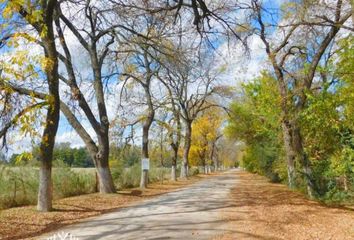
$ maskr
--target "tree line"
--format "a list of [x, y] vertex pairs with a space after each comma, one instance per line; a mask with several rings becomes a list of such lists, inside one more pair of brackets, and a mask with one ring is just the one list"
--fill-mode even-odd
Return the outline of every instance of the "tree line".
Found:
[[[348, 1], [334, 1], [326, 3], [315, 1], [288, 2], [275, 12], [269, 11], [259, 2], [254, 1], [252, 5], [254, 12], [252, 19], [258, 24], [254, 30], [261, 40], [270, 66], [258, 77], [241, 87], [239, 99], [231, 105], [232, 113], [227, 131], [230, 136], [246, 142], [244, 164], [247, 169], [266, 175], [275, 181], [286, 181], [291, 189], [302, 189], [312, 198], [343, 199], [352, 197], [354, 174], [352, 110], [352, 85], [354, 65], [353, 44], [353, 5]], [[278, 16], [278, 24], [274, 25], [274, 15]]]

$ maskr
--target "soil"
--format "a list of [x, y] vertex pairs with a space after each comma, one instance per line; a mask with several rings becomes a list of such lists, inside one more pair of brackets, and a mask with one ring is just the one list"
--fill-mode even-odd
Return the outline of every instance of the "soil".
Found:
[[287, 239], [302, 240], [306, 239], [333, 240], [354, 240], [354, 207], [333, 207], [324, 205], [308, 199], [301, 193], [292, 191], [283, 185], [269, 183], [266, 178], [253, 174], [242, 171], [235, 173], [239, 180], [232, 190], [230, 196], [232, 203], [231, 207], [223, 211], [222, 218], [229, 222], [232, 232], [216, 238], [221, 240], [242, 239]]

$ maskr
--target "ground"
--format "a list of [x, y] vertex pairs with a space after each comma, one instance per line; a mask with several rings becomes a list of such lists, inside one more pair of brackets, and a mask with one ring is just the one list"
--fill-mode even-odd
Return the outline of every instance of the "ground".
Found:
[[[35, 237], [35, 229], [42, 231], [55, 230], [33, 239], [45, 239], [58, 233], [70, 233], [80, 239], [191, 239], [212, 239], [216, 240], [245, 239], [330, 239], [346, 240], [354, 239], [354, 212], [352, 208], [346, 207], [330, 207], [307, 199], [300, 193], [290, 191], [283, 185], [269, 183], [265, 178], [239, 170], [232, 170], [197, 180], [191, 185], [185, 182], [173, 187], [165, 187], [165, 190], [151, 190], [150, 197], [146, 192], [144, 197], [132, 196], [135, 194], [100, 196], [96, 194], [61, 200], [57, 204], [58, 211], [46, 214], [35, 214], [33, 207], [20, 208], [3, 211], [0, 215], [0, 236], [4, 236], [4, 229], [12, 229], [13, 233], [18, 235], [2, 239], [23, 239], [25, 231]], [[101, 214], [106, 213], [99, 216], [88, 218], [77, 224], [69, 224], [85, 217]], [[127, 206], [128, 202], [134, 205], [114, 210], [118, 206]], [[38, 216], [32, 224], [30, 219], [32, 215]], [[60, 225], [67, 225], [59, 229]]]
[[220, 240], [243, 239], [270, 239], [275, 240], [279, 239], [310, 240], [316, 239], [321, 240], [354, 240], [354, 208], [346, 207], [331, 207], [306, 199], [303, 194], [288, 190], [285, 185], [269, 183], [266, 178], [245, 172], [241, 171], [237, 173], [238, 184], [232, 189], [230, 196], [232, 200], [232, 207], [224, 210], [222, 214], [224, 220], [228, 221], [229, 225], [234, 231], [216, 239]]

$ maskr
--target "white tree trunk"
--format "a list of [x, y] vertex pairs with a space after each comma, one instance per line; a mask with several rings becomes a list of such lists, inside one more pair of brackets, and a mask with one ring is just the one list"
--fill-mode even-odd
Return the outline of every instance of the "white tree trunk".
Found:
[[48, 166], [48, 164], [44, 162], [41, 162], [41, 165], [39, 175], [39, 186], [38, 195], [37, 210], [43, 212], [47, 212], [52, 210], [52, 177], [51, 179], [52, 171], [51, 166]]

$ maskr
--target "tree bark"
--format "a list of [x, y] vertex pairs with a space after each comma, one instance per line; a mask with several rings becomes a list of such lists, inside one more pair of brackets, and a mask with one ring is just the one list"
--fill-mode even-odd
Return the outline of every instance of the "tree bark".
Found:
[[99, 186], [99, 192], [105, 194], [109, 193], [113, 193], [116, 191], [111, 173], [109, 165], [109, 146], [105, 146], [104, 149], [99, 150], [93, 157], [94, 157], [94, 161], [95, 163]]
[[[146, 120], [144, 122], [143, 126], [142, 147], [142, 158], [149, 158], [149, 132], [152, 122], [153, 122], [155, 113], [152, 101], [150, 90], [150, 83], [151, 77], [150, 72], [148, 75], [147, 84], [143, 86], [145, 91], [145, 94], [147, 99], [148, 111], [146, 116]], [[142, 170], [141, 175], [140, 184], [140, 188], [146, 188], [148, 183], [148, 170]]]
[[38, 195], [37, 210], [43, 212], [47, 212], [52, 210], [52, 198], [53, 194], [52, 173], [52, 166], [51, 161], [46, 161], [42, 158], [40, 163], [39, 178], [39, 184]]
[[315, 185], [313, 181], [312, 174], [312, 172], [309, 159], [308, 159], [307, 155], [304, 150], [302, 140], [300, 129], [296, 124], [292, 124], [294, 125], [293, 134], [293, 147], [295, 151], [297, 157], [302, 166], [307, 189], [308, 196], [313, 199], [315, 192]]
[[38, 197], [37, 210], [45, 212], [52, 210], [52, 180], [51, 176], [52, 170], [52, 162], [55, 139], [58, 128], [60, 112], [59, 84], [57, 52], [55, 42], [55, 38], [53, 30], [53, 13], [57, 3], [56, 1], [51, 1], [50, 4], [43, 6], [44, 15], [43, 17], [45, 29], [39, 30], [40, 35], [44, 30], [46, 32], [45, 36], [41, 38], [44, 45], [45, 56], [48, 60], [49, 64], [48, 63], [44, 70], [47, 78], [49, 92], [48, 107], [45, 125], [40, 146], [40, 171], [39, 184]]
[[214, 166], [214, 172], [216, 172], [218, 168], [218, 166], [217, 157], [215, 156], [216, 148], [216, 142], [219, 138], [219, 137], [214, 141], [212, 143], [210, 154], [210, 159], [212, 163]]
[[171, 174], [171, 181], [177, 181], [177, 164], [178, 152], [178, 148], [174, 146], [173, 147], [173, 155], [172, 159]]
[[288, 184], [289, 188], [294, 189], [296, 186], [296, 179], [295, 158], [295, 154], [293, 150], [292, 141], [292, 130], [290, 125], [288, 121], [284, 120], [283, 120], [282, 124], [283, 138], [284, 143], [285, 151], [287, 166], [288, 180]]
[[[151, 123], [149, 124], [150, 121], [146, 121], [143, 127], [143, 131], [142, 146], [142, 158], [149, 158], [149, 152], [148, 148], [149, 140], [148, 141], [149, 133], [149, 128], [151, 124]], [[148, 183], [148, 170], [144, 169], [141, 173], [140, 186], [140, 188], [146, 188]]]
[[191, 122], [189, 121], [185, 121], [186, 126], [185, 133], [185, 142], [184, 146], [183, 159], [181, 167], [181, 173], [180, 177], [183, 179], [187, 179], [189, 175], [188, 171], [189, 159], [189, 155], [191, 144], [191, 137], [192, 131]]

